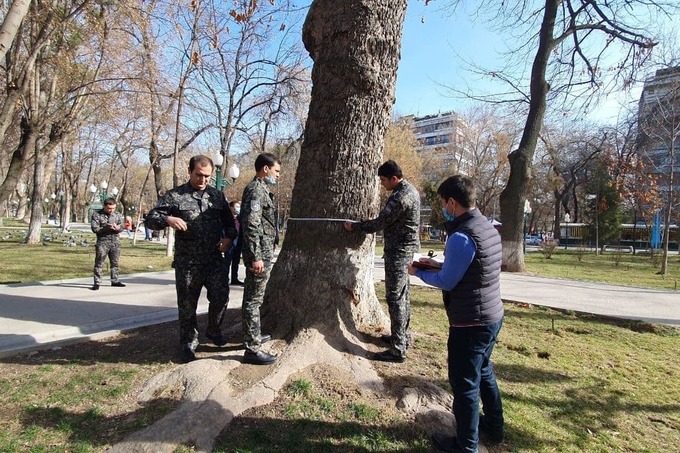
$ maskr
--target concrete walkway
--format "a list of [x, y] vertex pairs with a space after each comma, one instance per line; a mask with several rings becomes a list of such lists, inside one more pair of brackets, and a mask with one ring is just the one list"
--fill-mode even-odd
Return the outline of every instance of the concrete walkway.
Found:
[[[0, 285], [0, 358], [36, 349], [45, 349], [61, 344], [115, 335], [123, 330], [175, 320], [177, 316], [174, 270], [121, 276], [121, 280], [128, 285], [124, 288], [110, 287], [106, 278], [100, 291], [91, 291], [92, 278], [86, 278], [25, 284]], [[504, 300], [617, 317], [676, 325], [680, 325], [680, 291], [665, 291], [617, 286], [503, 273], [501, 288]], [[232, 286], [229, 309], [240, 308], [242, 298], [242, 287]], [[376, 257], [375, 275], [376, 281], [384, 279], [384, 263]], [[207, 312], [207, 301], [203, 293], [197, 311], [202, 314]], [[412, 284], [423, 284], [419, 279], [412, 277]]]

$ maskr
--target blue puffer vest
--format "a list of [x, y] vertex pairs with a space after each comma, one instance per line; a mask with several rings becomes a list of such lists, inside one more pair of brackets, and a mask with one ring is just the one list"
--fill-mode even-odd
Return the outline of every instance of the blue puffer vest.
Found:
[[504, 312], [500, 294], [500, 276], [502, 260], [502, 252], [500, 235], [487, 219], [480, 213], [477, 208], [458, 217], [452, 222], [447, 222], [447, 231], [450, 235], [456, 232], [466, 233], [474, 242], [476, 246], [476, 253], [471, 264], [461, 280], [453, 290], [443, 292], [444, 302], [449, 320], [451, 326], [480, 325], [490, 325], [502, 320]]

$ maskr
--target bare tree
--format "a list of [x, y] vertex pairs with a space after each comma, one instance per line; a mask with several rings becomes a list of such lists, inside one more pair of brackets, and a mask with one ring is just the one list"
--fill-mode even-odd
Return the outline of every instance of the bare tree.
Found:
[[307, 72], [302, 62], [302, 50], [285, 29], [274, 27], [273, 19], [287, 14], [285, 6], [273, 9], [248, 9], [247, 2], [243, 2], [242, 9], [245, 13], [236, 15], [219, 5], [211, 9], [204, 19], [200, 41], [200, 62], [198, 66], [200, 83], [206, 89], [205, 98], [192, 100], [196, 104], [202, 104], [219, 129], [219, 152], [228, 162], [234, 141], [241, 137], [246, 145], [256, 136], [256, 147], [261, 150], [266, 149], [271, 130], [279, 117], [288, 115], [295, 109], [294, 102], [306, 89]]
[[[533, 55], [527, 89], [522, 76], [515, 71], [518, 65], [509, 63], [505, 68], [478, 71], [504, 83], [510, 88], [504, 95], [472, 96], [487, 101], [506, 103], [520, 102], [526, 106], [526, 120], [523, 133], [517, 149], [510, 153], [509, 158], [511, 168], [509, 178], [500, 198], [502, 218], [503, 268], [508, 271], [524, 271], [524, 257], [522, 251], [522, 228], [524, 209], [532, 163], [549, 101], [554, 109], [558, 105], [566, 110], [579, 98], [583, 100], [583, 108], [587, 109], [595, 98], [589, 96], [594, 93], [606, 93], [616, 87], [629, 86], [635, 81], [638, 70], [656, 44], [649, 30], [656, 30], [654, 18], [678, 10], [677, 3], [660, 0], [613, 0], [606, 2], [597, 2], [590, 0], [549, 0], [498, 2], [494, 0], [486, 0], [478, 7], [479, 12], [493, 11], [492, 16], [508, 35], [519, 31], [519, 47], [509, 52], [515, 62], [521, 59], [520, 54]], [[641, 22], [646, 17], [650, 26]]]

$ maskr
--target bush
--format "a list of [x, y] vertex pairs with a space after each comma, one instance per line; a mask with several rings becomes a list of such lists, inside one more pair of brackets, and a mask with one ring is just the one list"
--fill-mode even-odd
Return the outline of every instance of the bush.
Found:
[[558, 245], [558, 243], [554, 240], [545, 240], [541, 243], [540, 250], [546, 260], [547, 259], [551, 259], [554, 252]]

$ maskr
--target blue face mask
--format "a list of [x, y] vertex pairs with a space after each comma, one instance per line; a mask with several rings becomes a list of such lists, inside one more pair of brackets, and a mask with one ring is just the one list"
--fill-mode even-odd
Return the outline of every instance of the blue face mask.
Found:
[[265, 176], [264, 180], [266, 184], [271, 185], [276, 185], [277, 183], [277, 179], [271, 176]]
[[447, 208], [443, 207], [441, 209], [443, 217], [444, 217], [445, 221], [451, 221], [455, 220], [456, 216], [454, 214], [450, 214], [446, 209]]

